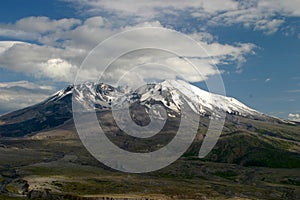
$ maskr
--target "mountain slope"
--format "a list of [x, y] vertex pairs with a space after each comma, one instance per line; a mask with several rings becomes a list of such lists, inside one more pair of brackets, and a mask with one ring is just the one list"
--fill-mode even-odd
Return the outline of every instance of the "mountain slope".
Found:
[[119, 98], [123, 98], [122, 101], [126, 101], [131, 104], [137, 102], [149, 108], [155, 103], [159, 103], [176, 113], [180, 113], [180, 107], [182, 103], [182, 98], [184, 98], [195, 112], [202, 115], [208, 115], [216, 110], [220, 110], [230, 114], [262, 119], [267, 117], [262, 114], [246, 106], [233, 98], [212, 94], [182, 81], [167, 81], [157, 84], [150, 84], [138, 89], [137, 91], [131, 91], [127, 88], [117, 88], [104, 84], [86, 83], [74, 86], [72, 85], [63, 90], [59, 91], [49, 98], [42, 102], [36, 105], [1, 116], [0, 119], [1, 124], [0, 129], [0, 136], [21, 136], [45, 129], [54, 127], [64, 123], [72, 118], [72, 94], [74, 99], [83, 105], [84, 109], [92, 111], [95, 107], [97, 111], [102, 111], [111, 108], [111, 103]]
[[[300, 124], [288, 122], [265, 115], [249, 108], [235, 99], [211, 94], [195, 87], [179, 81], [167, 81], [159, 84], [150, 84], [133, 91], [128, 88], [117, 88], [104, 84], [85, 83], [77, 86], [70, 86], [58, 92], [39, 104], [1, 116], [0, 123], [0, 199], [8, 199], [12, 197], [44, 199], [77, 199], [114, 198], [118, 197], [126, 199], [133, 196], [137, 199], [152, 199], [152, 194], [157, 194], [157, 199], [199, 199], [203, 195], [203, 199], [273, 199], [292, 200], [300, 198], [300, 178], [298, 174], [300, 166]], [[121, 148], [130, 152], [145, 152], [154, 151], [168, 144], [176, 134], [180, 123], [182, 102], [187, 101], [194, 112], [200, 115], [198, 134], [188, 150], [176, 161], [167, 167], [157, 171], [146, 174], [126, 174], [113, 171], [96, 160], [92, 156], [82, 144], [77, 134], [72, 118], [72, 97], [82, 105], [83, 111], [90, 112], [96, 109], [99, 122], [109, 140]], [[168, 116], [166, 123], [161, 132], [150, 138], [138, 138], [127, 135], [121, 131], [114, 120], [111, 110], [114, 102], [118, 102], [122, 109], [123, 104], [130, 103], [131, 118], [139, 125], [143, 126], [149, 123], [149, 110], [158, 103], [166, 109]], [[199, 159], [198, 154], [204, 138], [213, 112], [226, 112], [226, 120], [221, 136], [212, 151], [204, 159]]]
[[[44, 101], [31, 107], [16, 111], [0, 117], [0, 137], [19, 137], [38, 134], [47, 129], [51, 129], [55, 132], [58, 126], [70, 126], [76, 135], [72, 118], [72, 94], [74, 101], [81, 103], [83, 111], [89, 112], [96, 110], [99, 123], [105, 131], [110, 140], [125, 150], [136, 152], [154, 151], [169, 143], [176, 133], [180, 119], [181, 106], [185, 100], [193, 111], [201, 116], [196, 140], [184, 156], [191, 159], [197, 159], [198, 152], [209, 125], [210, 117], [213, 112], [226, 112], [226, 120], [221, 137], [217, 145], [205, 159], [210, 161], [219, 162], [234, 163], [242, 165], [274, 167], [300, 167], [300, 126], [295, 123], [282, 120], [265, 115], [250, 108], [233, 98], [212, 94], [181, 81], [167, 81], [157, 84], [148, 84], [134, 91], [128, 88], [114, 87], [104, 84], [86, 83], [74, 86], [69, 86], [63, 90], [59, 91]], [[124, 134], [115, 122], [111, 110], [114, 102], [118, 102], [118, 107], [126, 103], [130, 104], [131, 118], [139, 125], [143, 126], [148, 124], [150, 120], [148, 113], [151, 107], [156, 104], [162, 105], [166, 109], [168, 116], [165, 126], [159, 134], [144, 140]]]

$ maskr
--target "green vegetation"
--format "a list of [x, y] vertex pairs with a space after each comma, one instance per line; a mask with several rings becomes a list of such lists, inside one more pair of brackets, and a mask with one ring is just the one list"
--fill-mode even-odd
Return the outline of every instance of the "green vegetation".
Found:
[[8, 192], [13, 193], [18, 193], [18, 190], [12, 185], [7, 185], [6, 188]]
[[300, 186], [300, 180], [299, 179], [297, 180], [290, 178], [286, 178], [285, 180], [281, 181], [281, 183], [291, 185]]
[[255, 153], [247, 155], [245, 158], [249, 160], [243, 165], [248, 166], [257, 166], [275, 168], [300, 168], [300, 160], [299, 155], [277, 150], [275, 149], [258, 149]]
[[[189, 149], [179, 160], [167, 167], [158, 171], [145, 174], [128, 174], [113, 171], [94, 159], [85, 149], [70, 127], [66, 130], [57, 129], [42, 133], [30, 138], [1, 139], [0, 156], [0, 183], [8, 192], [0, 195], [0, 199], [25, 199], [23, 198], [7, 197], [12, 194], [20, 195], [20, 190], [25, 182], [38, 191], [48, 190], [52, 194], [64, 196], [68, 199], [92, 195], [115, 195], [120, 194], [127, 195], [163, 195], [177, 199], [200, 199], [204, 196], [208, 199], [228, 199], [236, 197], [248, 199], [270, 199], [289, 200], [300, 199], [300, 178], [299, 174], [300, 164], [300, 143], [300, 127], [252, 120], [247, 120], [240, 118], [237, 124], [226, 122], [224, 133], [211, 153], [204, 159], [198, 159], [198, 153], [202, 140], [195, 140], [193, 144]], [[202, 123], [199, 128], [199, 132], [204, 133], [205, 127]]]
[[239, 175], [237, 174], [239, 173], [232, 171], [218, 171], [213, 174], [215, 175], [223, 178], [230, 179], [231, 179]]

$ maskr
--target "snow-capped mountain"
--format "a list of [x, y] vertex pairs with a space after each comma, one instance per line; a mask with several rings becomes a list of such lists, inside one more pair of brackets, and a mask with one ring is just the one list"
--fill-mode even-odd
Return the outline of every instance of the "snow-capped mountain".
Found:
[[256, 115], [260, 116], [263, 114], [250, 108], [233, 98], [210, 93], [197, 87], [183, 81], [179, 80], [170, 80], [157, 84], [151, 86], [153, 87], [148, 87], [147, 91], [143, 91], [139, 90], [141, 94], [140, 102], [148, 102], [152, 100], [158, 101], [162, 102], [165, 106], [174, 111], [180, 111], [180, 105], [183, 105], [182, 98], [187, 102], [194, 112], [204, 115], [208, 112], [221, 111], [231, 114], [241, 115], [243, 116]]
[[229, 115], [233, 115], [256, 119], [260, 119], [264, 120], [267, 118], [274, 119], [250, 108], [233, 98], [210, 93], [190, 84], [180, 80], [168, 80], [163, 82], [154, 84], [148, 84], [141, 87], [134, 91], [127, 87], [115, 87], [102, 83], [92, 83], [88, 82], [78, 85], [71, 85], [59, 91], [44, 101], [40, 103], [27, 108], [10, 113], [0, 117], [1, 124], [0, 129], [0, 136], [13, 135], [15, 136], [24, 135], [48, 128], [54, 127], [63, 123], [72, 118], [72, 100], [82, 106], [82, 111], [90, 112], [95, 110], [100, 112], [109, 110], [113, 107], [114, 108], [122, 107], [122, 105], [141, 105], [138, 109], [144, 109], [144, 113], [148, 113], [149, 109], [155, 104], [159, 104], [166, 108], [169, 117], [175, 117], [180, 115], [181, 107], [185, 101], [191, 109], [196, 113], [202, 116], [209, 116], [213, 113], [223, 112]]
[[192, 109], [195, 112], [202, 115], [217, 111], [222, 111], [231, 114], [246, 116], [263, 116], [263, 114], [255, 110], [248, 107], [234, 98], [213, 94], [183, 81], [179, 80], [169, 80], [159, 83], [145, 85], [134, 91], [126, 87], [118, 87], [116, 88], [103, 83], [98, 84], [89, 82], [74, 86], [70, 86], [63, 90], [59, 91], [44, 102], [54, 101], [58, 101], [73, 93], [73, 99], [82, 104], [84, 109], [89, 110], [96, 108], [97, 111], [106, 108], [111, 108], [113, 104], [121, 104], [125, 102], [132, 103], [137, 102], [149, 108], [156, 103], [160, 103], [169, 109], [175, 112], [180, 112], [180, 108], [184, 101], [186, 101]]

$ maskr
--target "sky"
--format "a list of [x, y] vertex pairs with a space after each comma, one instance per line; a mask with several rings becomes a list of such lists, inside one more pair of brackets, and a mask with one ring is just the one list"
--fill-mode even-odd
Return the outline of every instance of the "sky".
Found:
[[[11, 0], [1, 2], [0, 11], [0, 115], [18, 109], [37, 103], [59, 90], [73, 83], [77, 73], [82, 63], [91, 50], [101, 42], [110, 37], [121, 32], [143, 27], [155, 27], [175, 30], [190, 37], [202, 46], [208, 54], [200, 53], [196, 55], [190, 53], [189, 48], [179, 41], [173, 43], [187, 52], [184, 56], [195, 58], [195, 62], [201, 64], [204, 77], [200, 79], [195, 78], [178, 57], [165, 59], [164, 64], [170, 65], [174, 69], [186, 74], [185, 79], [195, 85], [202, 87], [204, 82], [207, 77], [217, 74], [222, 76], [227, 96], [231, 96], [239, 100], [248, 106], [264, 113], [290, 120], [300, 121], [300, 1], [296, 0], [188, 0], [175, 1], [171, 0], [160, 1], [156, 0], [72, 0]], [[127, 39], [110, 47], [110, 51], [119, 48], [130, 48], [132, 44]], [[84, 71], [85, 76], [94, 76], [96, 69], [91, 66]], [[153, 61], [153, 57], [144, 56], [140, 53], [133, 55], [145, 61]], [[163, 34], [156, 33], [157, 43], [161, 43], [164, 38]], [[142, 41], [145, 34], [136, 35], [136, 41]], [[152, 73], [152, 76], [160, 76], [159, 69]]]

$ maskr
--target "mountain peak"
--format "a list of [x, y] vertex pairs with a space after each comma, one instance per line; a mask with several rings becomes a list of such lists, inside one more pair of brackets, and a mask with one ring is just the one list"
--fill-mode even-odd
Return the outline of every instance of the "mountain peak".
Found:
[[215, 110], [237, 115], [246, 116], [263, 116], [263, 114], [247, 106], [234, 98], [211, 93], [193, 85], [181, 80], [166, 80], [160, 83], [148, 84], [134, 91], [127, 87], [116, 87], [103, 83], [86, 82], [78, 85], [70, 85], [64, 89], [59, 91], [46, 100], [45, 102], [52, 101], [56, 101], [72, 95], [74, 99], [83, 104], [85, 108], [93, 109], [94, 105], [98, 108], [109, 108], [114, 100], [121, 102], [119, 98], [123, 98], [123, 101], [129, 101], [127, 102], [137, 101], [147, 106], [151, 106], [149, 102], [153, 101], [161, 103], [168, 108], [176, 112], [180, 112], [180, 108], [183, 99], [188, 102], [193, 111], [202, 115]]
[[[277, 119], [270, 117], [248, 107], [234, 98], [210, 93], [186, 82], [179, 80], [167, 80], [160, 83], [147, 84], [135, 90], [125, 87], [116, 87], [103, 83], [86, 82], [78, 85], [70, 85], [54, 94], [44, 101], [38, 104], [1, 116], [0, 121], [6, 125], [1, 126], [0, 135], [4, 135], [13, 130], [13, 135], [24, 135], [48, 128], [54, 127], [72, 119], [73, 114], [72, 107], [72, 101], [76, 101], [81, 107], [83, 112], [99, 112], [111, 110], [113, 106], [121, 107], [124, 105], [140, 105], [143, 110], [143, 113], [147, 113], [155, 104], [159, 104], [166, 108], [170, 112], [169, 117], [175, 117], [181, 115], [181, 107], [185, 101], [194, 112], [202, 116], [210, 116], [222, 112], [231, 115], [236, 115], [252, 119], [278, 121]], [[18, 122], [18, 130], [15, 128]], [[30, 127], [27, 123], [31, 123]]]

